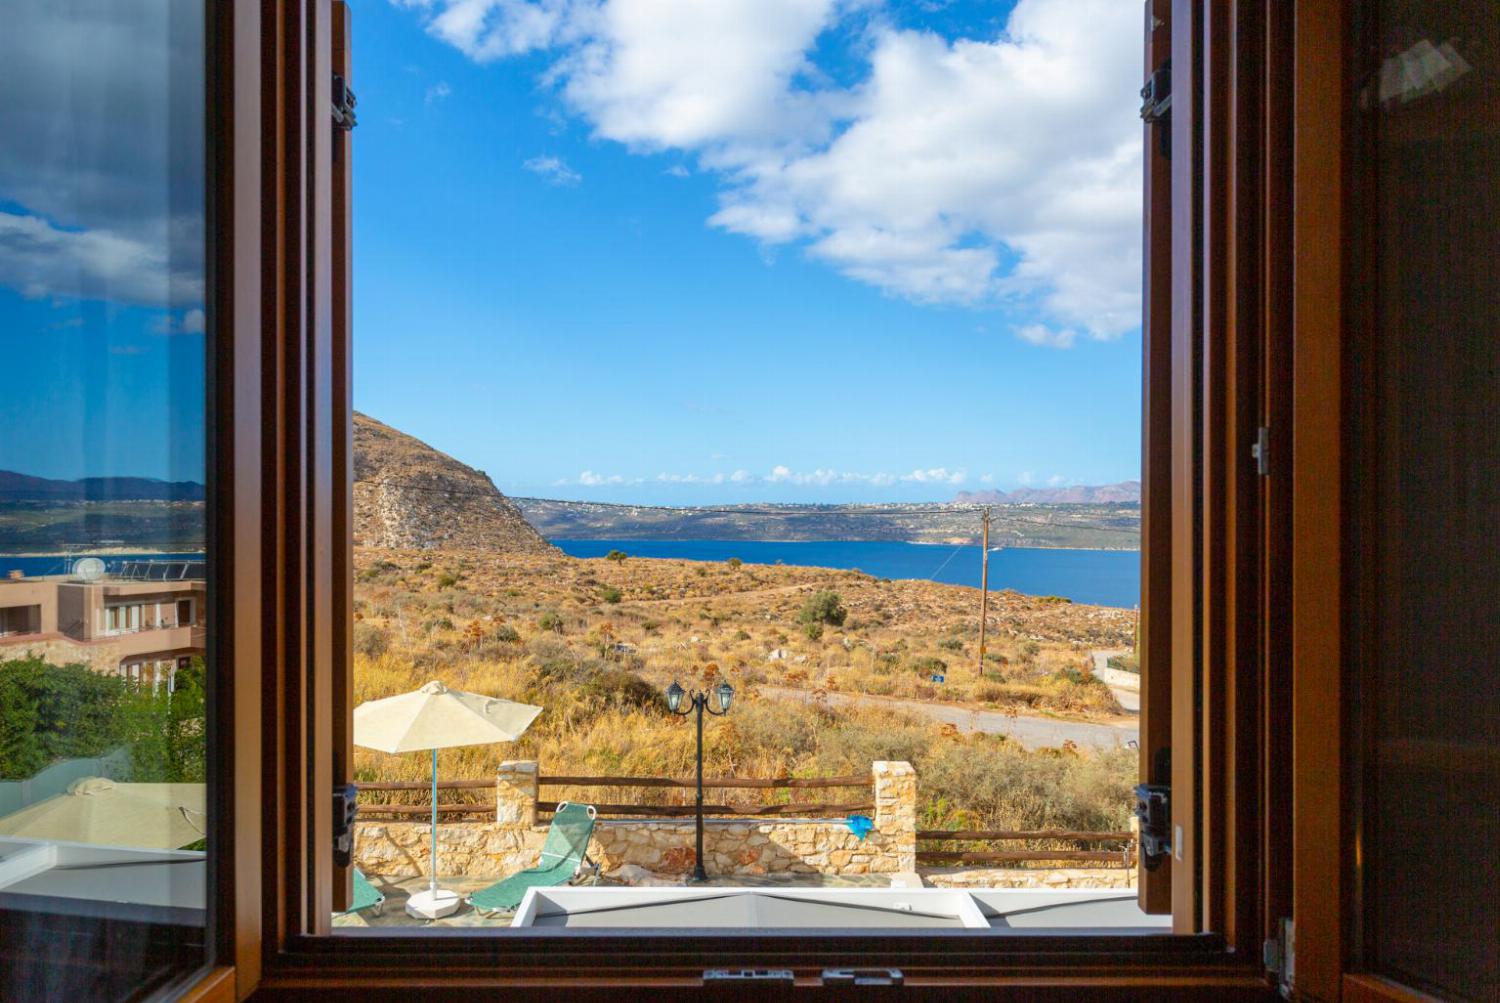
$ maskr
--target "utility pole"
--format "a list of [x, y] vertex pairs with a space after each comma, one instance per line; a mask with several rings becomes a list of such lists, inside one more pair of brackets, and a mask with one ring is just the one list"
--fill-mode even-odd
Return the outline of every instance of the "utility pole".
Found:
[[989, 507], [985, 507], [982, 512], [982, 561], [981, 594], [981, 616], [979, 640], [978, 678], [983, 679], [986, 648], [987, 608], [988, 591], [987, 582], [989, 546], [988, 546], [991, 511]]

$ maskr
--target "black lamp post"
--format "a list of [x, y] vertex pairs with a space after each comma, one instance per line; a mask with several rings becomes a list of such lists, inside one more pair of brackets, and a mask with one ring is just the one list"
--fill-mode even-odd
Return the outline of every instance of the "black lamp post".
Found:
[[673, 714], [685, 716], [696, 711], [697, 720], [696, 851], [696, 862], [691, 880], [696, 883], [706, 881], [707, 875], [704, 867], [703, 766], [703, 713], [706, 709], [710, 715], [721, 716], [729, 712], [734, 690], [726, 680], [712, 689], [720, 708], [716, 711], [709, 707], [709, 694], [695, 690], [690, 694], [688, 707], [682, 707], [683, 697], [689, 695], [675, 680], [665, 692], [669, 709]]

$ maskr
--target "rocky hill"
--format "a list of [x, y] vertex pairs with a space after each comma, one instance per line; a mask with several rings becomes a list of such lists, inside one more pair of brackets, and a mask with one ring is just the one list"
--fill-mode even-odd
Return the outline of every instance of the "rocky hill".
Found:
[[526, 520], [518, 508], [495, 487], [488, 476], [377, 420], [356, 412], [354, 419], [354, 541], [357, 546], [408, 549], [483, 550], [519, 553], [552, 553], [556, 552]]

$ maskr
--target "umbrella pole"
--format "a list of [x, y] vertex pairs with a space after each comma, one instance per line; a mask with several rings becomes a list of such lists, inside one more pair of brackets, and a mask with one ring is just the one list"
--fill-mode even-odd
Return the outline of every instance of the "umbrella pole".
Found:
[[432, 759], [431, 823], [431, 868], [430, 889], [435, 899], [437, 888], [437, 877], [438, 857], [436, 827], [437, 823], [437, 748], [432, 748]]

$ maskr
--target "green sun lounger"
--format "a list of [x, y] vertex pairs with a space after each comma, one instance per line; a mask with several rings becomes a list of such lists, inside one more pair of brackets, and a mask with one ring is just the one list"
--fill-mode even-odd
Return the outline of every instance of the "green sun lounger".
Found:
[[353, 870], [352, 900], [346, 914], [356, 913], [368, 909], [372, 909], [376, 915], [380, 914], [386, 897], [357, 868]]
[[562, 802], [555, 811], [537, 866], [521, 871], [471, 895], [468, 901], [479, 913], [512, 912], [519, 906], [528, 888], [565, 885], [576, 876], [588, 859], [586, 853], [595, 823], [596, 811], [594, 806]]

